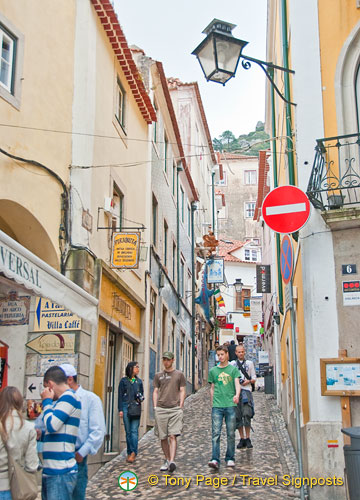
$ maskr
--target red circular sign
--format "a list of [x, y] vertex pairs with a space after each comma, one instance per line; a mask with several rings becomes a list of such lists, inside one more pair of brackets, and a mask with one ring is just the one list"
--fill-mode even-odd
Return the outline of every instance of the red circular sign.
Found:
[[266, 224], [275, 232], [288, 234], [296, 232], [304, 226], [308, 219], [310, 214], [310, 203], [308, 197], [302, 190], [295, 186], [282, 186], [274, 189], [265, 197], [262, 207], [262, 215]]

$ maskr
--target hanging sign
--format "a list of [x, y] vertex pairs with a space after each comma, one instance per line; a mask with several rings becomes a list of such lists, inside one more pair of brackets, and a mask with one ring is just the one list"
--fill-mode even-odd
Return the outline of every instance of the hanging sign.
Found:
[[139, 232], [126, 233], [124, 232], [113, 234], [112, 246], [111, 267], [118, 269], [133, 269], [138, 268], [139, 262], [139, 256], [140, 240], [141, 236]]
[[81, 319], [70, 311], [50, 300], [38, 297], [36, 300], [33, 332], [40, 332], [63, 331], [81, 330]]
[[215, 258], [207, 261], [208, 273], [208, 283], [210, 284], [219, 283], [223, 283], [224, 281], [224, 259], [222, 258]]
[[271, 293], [271, 274], [270, 265], [256, 265], [256, 280], [257, 290], [256, 288], [257, 293]]

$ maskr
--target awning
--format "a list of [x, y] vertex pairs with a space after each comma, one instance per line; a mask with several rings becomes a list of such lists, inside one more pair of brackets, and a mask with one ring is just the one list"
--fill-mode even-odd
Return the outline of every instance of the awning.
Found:
[[0, 230], [0, 272], [4, 273], [6, 277], [11, 279], [31, 290], [37, 295], [47, 298], [71, 311], [81, 317], [89, 321], [93, 324], [97, 324], [98, 315], [97, 310], [98, 300], [86, 292], [80, 287], [64, 276]]

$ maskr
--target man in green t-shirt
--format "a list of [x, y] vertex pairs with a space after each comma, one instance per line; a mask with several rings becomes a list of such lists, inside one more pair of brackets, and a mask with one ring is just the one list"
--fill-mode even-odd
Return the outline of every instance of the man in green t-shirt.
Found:
[[227, 434], [227, 448], [225, 457], [226, 467], [235, 467], [235, 444], [236, 416], [235, 409], [238, 403], [240, 394], [240, 385], [239, 381], [240, 373], [236, 367], [229, 364], [229, 356], [227, 346], [220, 346], [216, 350], [219, 360], [219, 364], [211, 369], [208, 378], [208, 382], [212, 385], [210, 390], [212, 407], [212, 458], [208, 464], [210, 468], [218, 469], [220, 462], [220, 439], [223, 419], [225, 419]]

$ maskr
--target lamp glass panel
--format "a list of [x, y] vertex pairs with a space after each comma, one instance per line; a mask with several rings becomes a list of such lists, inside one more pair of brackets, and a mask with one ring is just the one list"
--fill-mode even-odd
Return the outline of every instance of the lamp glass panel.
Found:
[[220, 39], [215, 37], [216, 50], [217, 56], [218, 66], [218, 70], [222, 70], [233, 74], [235, 73], [238, 61], [243, 45], [237, 44], [239, 43], [234, 43], [231, 39], [229, 40]]
[[197, 56], [207, 79], [216, 69], [215, 63], [215, 59], [213, 47], [213, 43], [212, 36], [208, 39], [197, 53]]

